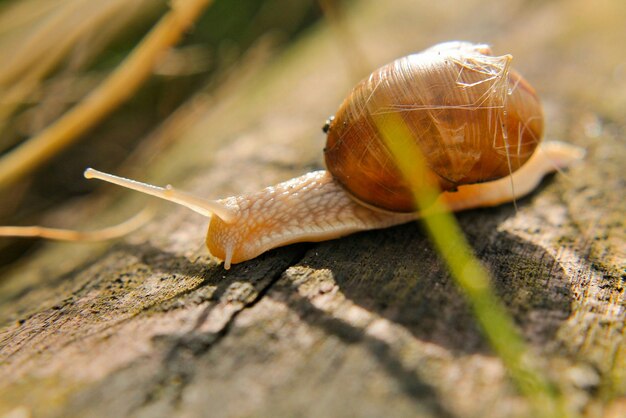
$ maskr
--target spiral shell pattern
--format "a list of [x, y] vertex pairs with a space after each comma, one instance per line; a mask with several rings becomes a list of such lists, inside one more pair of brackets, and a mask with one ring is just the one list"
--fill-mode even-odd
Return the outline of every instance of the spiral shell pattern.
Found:
[[397, 212], [407, 212], [415, 210], [413, 195], [381, 137], [380, 127], [390, 115], [399, 116], [410, 134], [410, 140], [417, 144], [425, 157], [428, 175], [426, 181], [433, 179], [442, 190], [451, 191], [459, 185], [477, 183], [502, 178], [516, 170], [528, 160], [541, 140], [543, 133], [543, 115], [541, 105], [534, 90], [510, 65], [512, 59], [511, 55], [493, 56], [488, 46], [459, 42], [451, 42], [432, 47], [420, 53], [401, 58], [378, 69], [355, 87], [343, 103], [328, 127], [325, 157], [327, 167], [339, 183], [356, 199], [376, 207]]

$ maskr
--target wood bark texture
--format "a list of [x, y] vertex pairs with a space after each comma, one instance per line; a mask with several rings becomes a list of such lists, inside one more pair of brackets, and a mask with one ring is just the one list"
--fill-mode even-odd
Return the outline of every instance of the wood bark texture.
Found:
[[[207, 220], [182, 208], [161, 204], [155, 221], [116, 243], [86, 244], [45, 243], [3, 275], [0, 285], [0, 416], [71, 417], [417, 416], [430, 417], [527, 417], [529, 407], [484, 339], [468, 306], [418, 223], [363, 233], [332, 241], [283, 247], [226, 271], [209, 257], [203, 243]], [[352, 40], [322, 24], [272, 60], [250, 58], [254, 71], [243, 68], [212, 96], [199, 101], [173, 135], [166, 126], [154, 137], [177, 137], [125, 173], [158, 184], [170, 184], [209, 197], [221, 197], [258, 189], [322, 166], [323, 124], [357, 80], [379, 65], [441, 41], [456, 39], [491, 42], [496, 53], [513, 53], [515, 66], [537, 89], [545, 104], [547, 136], [584, 146], [589, 154], [580, 166], [547, 178], [536, 192], [512, 205], [463, 213], [456, 216], [478, 257], [491, 272], [494, 286], [525, 339], [545, 361], [545, 369], [562, 387], [571, 411], [586, 416], [622, 416], [626, 408], [626, 342], [624, 336], [625, 201], [624, 194], [626, 67], [623, 55], [625, 3], [621, 2], [560, 1], [549, 2], [409, 1], [355, 3], [346, 15], [345, 26]], [[74, 218], [86, 228], [113, 222], [146, 203], [149, 199], [103, 185], [101, 196], [65, 206], [54, 218]], [[355, 77], [347, 40], [356, 43], [368, 61]]]

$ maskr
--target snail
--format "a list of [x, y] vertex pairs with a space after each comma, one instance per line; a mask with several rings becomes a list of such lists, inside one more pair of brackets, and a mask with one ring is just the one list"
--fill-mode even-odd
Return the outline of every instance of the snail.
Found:
[[224, 261], [224, 268], [256, 257], [272, 248], [302, 241], [314, 242], [337, 238], [358, 231], [381, 228], [404, 223], [419, 218], [412, 191], [395, 164], [389, 148], [381, 138], [379, 121], [390, 115], [398, 116], [425, 159], [426, 173], [424, 180], [437, 185], [442, 190], [438, 198], [453, 211], [500, 204], [529, 194], [546, 173], [568, 166], [581, 159], [584, 153], [580, 148], [559, 142], [540, 143], [543, 133], [543, 116], [540, 101], [533, 88], [510, 65], [511, 55], [493, 56], [489, 47], [465, 42], [447, 42], [399, 59], [378, 69], [355, 87], [323, 129], [328, 136], [324, 153], [327, 170], [315, 171], [254, 193], [215, 200], [202, 199], [167, 186], [162, 188], [90, 169], [85, 170], [85, 177], [99, 179], [180, 204], [210, 218], [206, 242], [210, 254]]

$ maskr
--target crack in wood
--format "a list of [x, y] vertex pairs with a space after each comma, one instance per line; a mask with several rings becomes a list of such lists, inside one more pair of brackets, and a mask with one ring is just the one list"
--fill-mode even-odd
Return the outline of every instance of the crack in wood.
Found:
[[[174, 410], [179, 405], [183, 391], [194, 375], [194, 365], [190, 359], [205, 353], [229, 335], [239, 315], [245, 310], [253, 308], [257, 303], [263, 299], [270, 290], [279, 280], [287, 269], [302, 260], [306, 253], [307, 244], [300, 244], [284, 249], [274, 251], [289, 253], [287, 263], [276, 269], [270, 277], [255, 282], [255, 293], [253, 297], [243, 301], [230, 299], [227, 286], [233, 283], [229, 278], [238, 276], [244, 272], [242, 280], [246, 280], [245, 271], [252, 272], [258, 277], [259, 266], [252, 268], [241, 265], [236, 266], [223, 276], [224, 282], [212, 296], [216, 303], [210, 304], [203, 309], [190, 330], [180, 335], [172, 335], [155, 338], [169, 345], [162, 359], [163, 366], [151, 389], [147, 390], [142, 403], [132, 410], [131, 414], [158, 400], [159, 394], [164, 387], [174, 388], [174, 393], [170, 394]], [[201, 331], [202, 327], [214, 311], [234, 302], [241, 304], [230, 315], [218, 331], [206, 332]]]

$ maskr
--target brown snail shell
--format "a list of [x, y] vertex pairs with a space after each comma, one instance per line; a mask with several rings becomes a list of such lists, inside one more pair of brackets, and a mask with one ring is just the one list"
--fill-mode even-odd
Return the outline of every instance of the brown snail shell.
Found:
[[391, 211], [406, 212], [415, 210], [413, 196], [380, 136], [378, 119], [390, 113], [399, 114], [425, 157], [429, 172], [443, 191], [455, 190], [458, 185], [484, 182], [507, 176], [524, 164], [536, 149], [543, 134], [543, 117], [541, 105], [535, 91], [517, 72], [510, 68], [511, 55], [492, 56], [489, 47], [462, 42], [450, 42], [432, 47], [420, 53], [401, 58], [376, 70], [353, 89], [327, 127], [327, 143], [324, 153], [327, 167], [337, 181], [355, 198], [370, 205]]

